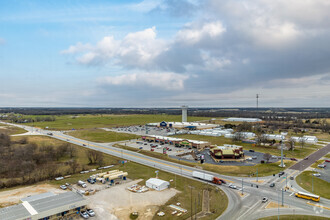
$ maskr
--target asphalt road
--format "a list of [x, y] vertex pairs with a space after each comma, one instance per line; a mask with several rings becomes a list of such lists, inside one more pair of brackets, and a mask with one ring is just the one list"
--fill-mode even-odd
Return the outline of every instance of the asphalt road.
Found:
[[289, 168], [292, 169], [302, 171], [304, 170], [314, 163], [318, 160], [325, 155], [330, 152], [330, 144], [328, 144], [328, 145], [320, 149], [307, 157], [308, 159], [304, 160], [306, 159], [300, 161], [291, 167]]
[[[228, 184], [219, 186], [226, 194], [228, 196], [229, 202], [227, 209], [219, 219], [258, 219], [255, 213], [262, 212], [264, 206], [261, 203], [261, 198], [266, 197], [273, 201], [277, 201], [281, 198], [282, 194], [280, 190], [286, 183], [285, 178], [276, 176], [272, 176], [259, 178], [259, 184], [255, 183], [256, 178], [243, 178], [244, 192], [248, 194], [247, 196], [243, 197], [239, 196], [239, 191], [228, 187]], [[240, 177], [225, 176], [195, 168], [147, 156], [134, 152], [109, 146], [109, 143], [103, 144], [90, 142], [70, 136], [58, 131], [49, 131], [20, 125], [10, 124], [16, 126], [21, 127], [33, 133], [45, 135], [49, 132], [53, 133], [52, 137], [61, 140], [69, 142], [128, 160], [132, 161], [182, 176], [193, 179], [192, 175], [192, 171], [204, 172], [224, 179], [229, 183], [235, 184], [239, 188], [241, 188], [242, 178]], [[293, 192], [283, 192], [284, 204], [290, 207], [290, 210], [297, 210], [296, 214], [302, 213], [312, 215], [330, 216], [330, 200], [322, 198], [318, 204], [294, 197]], [[286, 172], [285, 176], [296, 175], [298, 171], [289, 169]], [[268, 215], [277, 215], [277, 209], [271, 209], [271, 211], [267, 210]], [[272, 188], [269, 187], [269, 182], [276, 181], [276, 187]], [[257, 184], [259, 187], [255, 188]]]

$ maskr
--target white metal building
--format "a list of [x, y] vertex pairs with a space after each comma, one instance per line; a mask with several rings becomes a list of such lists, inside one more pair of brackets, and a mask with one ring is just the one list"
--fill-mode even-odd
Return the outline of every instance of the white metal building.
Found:
[[231, 118], [221, 119], [224, 121], [240, 122], [259, 122], [263, 120], [256, 118], [241, 118], [229, 117]]
[[168, 181], [166, 181], [156, 178], [150, 178], [150, 179], [146, 181], [146, 186], [152, 189], [154, 189], [158, 191], [160, 191], [168, 188], [170, 184]]

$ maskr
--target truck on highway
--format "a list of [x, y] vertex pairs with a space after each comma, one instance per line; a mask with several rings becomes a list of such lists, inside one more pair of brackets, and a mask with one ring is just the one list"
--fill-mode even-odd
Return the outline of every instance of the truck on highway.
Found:
[[196, 171], [193, 171], [192, 173], [193, 177], [204, 180], [220, 185], [223, 183], [225, 184], [226, 182], [223, 180], [219, 178], [212, 175]]

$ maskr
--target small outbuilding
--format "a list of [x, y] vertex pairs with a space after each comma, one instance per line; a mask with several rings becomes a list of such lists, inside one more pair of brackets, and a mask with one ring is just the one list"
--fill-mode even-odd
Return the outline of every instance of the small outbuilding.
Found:
[[151, 178], [146, 181], [146, 186], [149, 188], [154, 189], [158, 191], [160, 191], [168, 188], [170, 184], [168, 181], [166, 181], [156, 178]]

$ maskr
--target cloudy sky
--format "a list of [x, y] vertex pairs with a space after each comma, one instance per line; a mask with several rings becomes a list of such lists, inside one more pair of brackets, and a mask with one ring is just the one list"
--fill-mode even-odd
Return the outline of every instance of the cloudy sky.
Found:
[[330, 0], [324, 0], [162, 0], [119, 0], [115, 1], [87, 0], [54, 1], [40, 0], [0, 0], [0, 106], [62, 107], [174, 107], [184, 104], [196, 107], [255, 107], [255, 95], [260, 93], [260, 107], [330, 107]]

